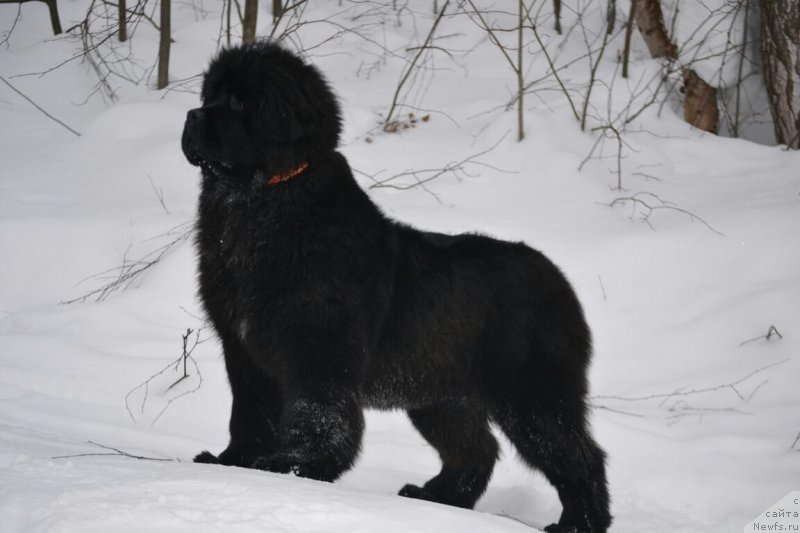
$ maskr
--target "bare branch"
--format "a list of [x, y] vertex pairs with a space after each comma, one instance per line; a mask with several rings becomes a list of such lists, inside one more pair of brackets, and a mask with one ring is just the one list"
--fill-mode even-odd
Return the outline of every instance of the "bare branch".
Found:
[[159, 188], [157, 189], [150, 175], [148, 175], [148, 179], [151, 186], [158, 199], [160, 204], [167, 215], [171, 215], [169, 211], [165, 204], [163, 194], [163, 189]]
[[446, 174], [454, 174], [457, 178], [466, 173], [466, 168], [470, 165], [483, 166], [499, 172], [512, 173], [476, 160], [495, 149], [505, 138], [507, 133], [493, 145], [488, 148], [468, 156], [460, 160], [448, 163], [439, 168], [419, 169], [402, 172], [386, 178], [378, 179], [373, 175], [369, 175], [362, 172], [360, 173], [375, 182], [369, 186], [370, 189], [387, 188], [398, 190], [407, 190], [417, 187], [425, 188], [425, 185]]
[[[708, 414], [724, 413], [745, 414], [752, 414], [735, 407], [724, 407], [694, 406], [688, 403], [689, 398], [725, 391], [730, 391], [742, 402], [747, 403], [753, 398], [755, 394], [769, 380], [763, 380], [751, 389], [750, 393], [745, 396], [740, 391], [741, 385], [759, 374], [788, 362], [791, 359], [785, 359], [759, 368], [732, 382], [715, 386], [690, 389], [686, 387], [680, 388], [668, 393], [659, 393], [635, 397], [630, 397], [611, 395], [601, 395], [592, 397], [592, 407], [630, 416], [643, 416], [638, 413], [616, 409], [604, 404], [596, 404], [595, 401], [618, 401], [633, 404], [655, 400], [659, 400], [658, 407], [665, 408], [668, 414], [664, 416], [666, 420], [676, 421], [689, 416], [695, 416], [701, 419]], [[800, 433], [792, 445], [792, 450], [800, 441]]]
[[15, 87], [3, 77], [0, 75], [0, 81], [1, 81], [31, 104], [38, 110], [46, 116], [60, 125], [72, 133], [77, 136], [81, 136], [81, 134], [66, 124], [49, 113], [40, 106], [30, 98]]
[[659, 405], [663, 406], [666, 400], [677, 397], [683, 397], [709, 393], [724, 390], [732, 390], [742, 400], [741, 394], [736, 390], [736, 386], [745, 382], [751, 378], [768, 370], [784, 364], [790, 361], [788, 358], [783, 360], [757, 368], [744, 376], [732, 382], [720, 385], [709, 387], [688, 389], [680, 389], [667, 393], [658, 393], [642, 396], [628, 397], [612, 395], [599, 395], [591, 397], [594, 400], [614, 400], [628, 402], [638, 402], [652, 400], [662, 400]]
[[431, 49], [431, 44], [435, 31], [443, 17], [449, 4], [449, 0], [447, 0], [441, 8], [430, 29], [422, 45], [418, 48], [416, 53], [412, 60], [407, 66], [403, 75], [395, 90], [391, 104], [384, 123], [384, 128], [389, 124], [393, 117], [394, 112], [396, 108], [399, 95], [405, 83], [416, 66], [418, 61], [424, 52]]
[[[650, 220], [650, 217], [654, 211], [667, 210], [682, 213], [690, 217], [690, 219], [700, 221], [707, 229], [720, 236], [724, 236], [724, 234], [717, 230], [702, 218], [688, 210], [678, 207], [671, 203], [663, 201], [660, 197], [652, 193], [646, 192], [638, 192], [630, 196], [617, 198], [607, 205], [610, 207], [614, 207], [618, 205], [629, 203], [633, 206], [633, 211], [631, 217], [636, 213], [636, 207], [640, 207], [644, 209], [644, 213], [640, 215], [642, 221], [652, 228], [650, 229], [655, 229]], [[650, 198], [659, 203], [655, 204], [644, 198]]]
[[56, 456], [50, 458], [53, 459], [59, 459], [83, 457], [98, 456], [118, 456], [136, 459], [139, 460], [174, 462], [177, 459], [150, 457], [132, 454], [116, 448], [91, 441], [86, 441], [86, 444], [92, 445], [109, 451], [110, 452], [98, 453], [90, 453]]
[[[152, 375], [143, 382], [132, 389], [125, 395], [125, 407], [132, 420], [137, 421], [130, 405], [132, 396], [141, 390], [142, 398], [139, 409], [140, 414], [143, 413], [149, 396], [150, 384], [170, 370], [176, 373], [182, 365], [183, 375], [163, 389], [168, 392], [190, 377], [188, 369], [188, 362], [191, 362], [194, 369], [194, 375], [198, 378], [195, 386], [169, 398], [151, 422], [151, 426], [155, 424], [172, 404], [172, 403], [185, 396], [196, 392], [202, 386], [203, 378], [198, 365], [192, 354], [197, 345], [201, 343], [200, 337], [201, 327], [195, 330], [188, 328], [182, 336], [182, 352], [180, 356]], [[194, 334], [190, 345], [190, 337]]]
[[740, 343], [740, 347], [750, 343], [763, 339], [769, 341], [773, 335], [777, 336], [780, 340], [784, 338], [774, 325], [770, 325], [767, 334], [750, 339], [744, 341]]
[[164, 257], [179, 244], [188, 240], [193, 233], [194, 228], [191, 222], [185, 222], [169, 230], [159, 237], [169, 236], [173, 238], [169, 242], [137, 260], [128, 260], [126, 252], [123, 256], [122, 265], [85, 278], [79, 284], [91, 279], [101, 279], [111, 276], [112, 280], [99, 287], [90, 291], [82, 296], [61, 302], [64, 305], [84, 302], [92, 297], [96, 301], [102, 301], [118, 290], [123, 290], [130, 286], [139, 276], [157, 264]]

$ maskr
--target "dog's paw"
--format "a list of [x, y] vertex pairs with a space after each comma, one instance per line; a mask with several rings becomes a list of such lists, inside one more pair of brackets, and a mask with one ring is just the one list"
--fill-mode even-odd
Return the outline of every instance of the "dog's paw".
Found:
[[407, 484], [397, 493], [401, 496], [416, 499], [434, 502], [441, 503], [441, 499], [428, 490], [423, 487], [411, 484]]
[[218, 458], [209, 452], [207, 451], [203, 451], [192, 460], [196, 463], [211, 464], [218, 464], [219, 462]]
[[271, 456], [264, 456], [255, 458], [251, 464], [251, 468], [272, 472], [274, 473], [289, 474], [289, 473], [303, 477], [309, 477], [301, 475], [301, 468], [296, 459], [292, 457], [287, 457], [279, 455], [273, 455]]

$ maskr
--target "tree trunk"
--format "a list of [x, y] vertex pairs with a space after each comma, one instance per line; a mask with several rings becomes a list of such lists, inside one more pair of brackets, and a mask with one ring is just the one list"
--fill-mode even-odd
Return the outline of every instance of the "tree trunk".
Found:
[[555, 22], [554, 25], [555, 31], [560, 35], [562, 34], [561, 17], [561, 0], [553, 0], [553, 9]]
[[516, 68], [518, 99], [518, 142], [522, 141], [525, 137], [524, 124], [524, 81], [523, 58], [523, 49], [524, 11], [524, 0], [519, 0], [518, 5], [518, 26], [517, 31], [518, 35], [517, 62]]
[[232, 46], [231, 45], [231, 30], [232, 24], [231, 26], [232, 16], [232, 8], [234, 0], [227, 0], [226, 11], [226, 42], [228, 47]]
[[684, 118], [690, 124], [699, 129], [717, 134], [719, 119], [719, 112], [717, 101], [716, 89], [710, 86], [691, 69], [683, 69], [684, 89]]
[[243, 35], [242, 39], [244, 44], [252, 43], [255, 41], [256, 27], [257, 20], [258, 0], [245, 0], [245, 3], [243, 19]]
[[626, 25], [626, 29], [623, 52], [623, 57], [622, 78], [628, 78], [628, 70], [630, 50], [632, 33], [633, 21], [635, 17], [637, 0], [631, 0], [631, 6]]
[[778, 142], [794, 149], [800, 149], [800, 3], [796, 0], [761, 0], [762, 20], [762, 50], [764, 69], [764, 78]]
[[639, 0], [636, 4], [636, 18], [637, 26], [653, 58], [677, 59], [677, 50], [675, 46], [671, 41], [667, 32], [661, 7], [658, 0]]
[[283, 5], [282, 0], [273, 0], [272, 7], [273, 21], [278, 20], [283, 14]]
[[[62, 33], [62, 29], [58, 12], [57, 4], [56, 0], [42, 0], [48, 6], [52, 29], [55, 36]], [[11, 0], [6, 0], [5, 4]]]
[[160, 35], [158, 59], [157, 89], [163, 89], [169, 84], [169, 78], [168, 74], [171, 39], [171, 0], [160, 0]]
[[126, 4], [126, 0], [118, 0], [118, 23], [119, 27], [118, 32], [118, 38], [120, 42], [125, 42], [127, 39], [127, 19]]
[[[719, 120], [716, 89], [707, 84], [702, 78], [689, 68], [683, 68], [682, 72], [684, 83], [684, 119], [694, 127], [713, 133], [717, 133]], [[677, 47], [669, 38], [659, 0], [637, 0], [636, 5], [636, 17], [637, 25], [650, 52], [652, 57], [666, 59], [670, 61], [678, 61]]]
[[609, 0], [608, 2], [606, 18], [607, 18], [607, 33], [610, 35], [614, 33], [615, 25], [616, 22], [617, 4], [616, 0]]

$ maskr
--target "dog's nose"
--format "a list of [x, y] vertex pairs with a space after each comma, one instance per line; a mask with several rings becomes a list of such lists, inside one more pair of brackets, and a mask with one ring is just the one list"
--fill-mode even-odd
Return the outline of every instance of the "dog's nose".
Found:
[[187, 122], [194, 122], [199, 120], [201, 116], [201, 110], [199, 109], [191, 109], [187, 114]]

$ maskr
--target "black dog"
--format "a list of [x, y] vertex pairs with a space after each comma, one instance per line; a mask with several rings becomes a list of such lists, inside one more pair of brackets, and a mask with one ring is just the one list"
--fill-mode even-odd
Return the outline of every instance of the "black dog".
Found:
[[542, 471], [556, 488], [563, 505], [562, 518], [547, 531], [606, 531], [610, 524], [603, 452], [587, 431], [586, 372], [590, 357], [590, 335], [578, 300], [564, 276], [546, 257], [525, 245], [469, 234], [452, 236], [419, 231], [387, 219], [356, 184], [345, 158], [336, 151], [341, 126], [337, 101], [318, 71], [278, 45], [263, 43], [221, 51], [204, 76], [201, 107], [188, 112], [182, 142], [187, 160], [203, 170], [198, 226], [200, 296], [222, 342], [233, 399], [229, 446], [217, 457], [205, 451], [194, 460], [255, 468], [332, 482], [354, 464], [364, 429], [362, 408], [405, 409], [416, 428], [440, 454], [442, 471], [421, 487], [407, 484], [399, 494], [471, 509], [488, 485], [499, 448], [488, 426], [493, 421], [511, 440], [527, 464]]

